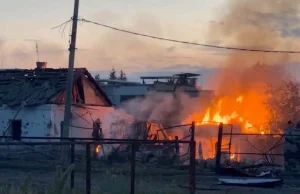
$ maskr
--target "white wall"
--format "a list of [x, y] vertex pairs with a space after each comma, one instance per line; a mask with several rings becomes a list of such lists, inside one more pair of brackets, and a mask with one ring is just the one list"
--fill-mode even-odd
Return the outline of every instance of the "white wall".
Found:
[[100, 85], [101, 89], [106, 93], [113, 103], [117, 106], [121, 103], [121, 96], [142, 96], [147, 94], [148, 90], [148, 86], [146, 85], [141, 85], [123, 86], [104, 86]]
[[[92, 138], [92, 133], [93, 121], [97, 119], [98, 118], [103, 122], [105, 114], [106, 114], [114, 110], [114, 108], [112, 107], [92, 106], [88, 106], [80, 107], [72, 106], [72, 117], [70, 123], [73, 126], [78, 126], [76, 127], [70, 127], [70, 137], [87, 138]], [[51, 108], [52, 110], [51, 115], [51, 119], [53, 123], [51, 130], [51, 135], [55, 137], [60, 137], [60, 124], [61, 122], [64, 118], [64, 105], [52, 105]]]
[[[22, 108], [20, 111], [20, 108], [12, 109], [10, 108], [0, 107], [0, 135], [2, 136], [3, 133], [7, 128], [9, 124], [9, 121], [13, 119], [22, 120], [22, 136], [41, 137], [60, 137], [61, 135], [60, 123], [64, 118], [64, 105], [52, 105], [48, 104], [30, 108]], [[113, 110], [113, 107], [87, 106], [89, 107], [78, 107], [72, 106], [72, 113], [71, 125], [81, 127], [83, 128], [78, 128], [70, 127], [70, 136], [73, 137], [91, 138], [92, 130], [92, 125], [94, 119], [95, 121], [98, 117], [102, 122], [105, 114]], [[60, 141], [58, 140], [40, 140], [24, 139], [21, 141]], [[25, 147], [15, 146], [9, 146], [9, 149], [22, 149]], [[5, 147], [0, 147], [1, 152], [8, 149], [6, 146], [4, 150], [1, 150]], [[76, 150], [79, 150], [85, 147], [80, 148], [80, 146], [76, 146]], [[56, 148], [58, 146], [53, 146]], [[83, 129], [88, 128], [90, 129]]]
[[[36, 107], [28, 108], [30, 107], [20, 109], [19, 107], [12, 109], [13, 108], [0, 107], [0, 135], [2, 135], [9, 125], [9, 121], [13, 119], [22, 120], [22, 136], [45, 137], [49, 136], [54, 137], [60, 137], [61, 135], [60, 123], [64, 118], [64, 105], [58, 105], [41, 105]], [[76, 137], [91, 138], [92, 130], [92, 125], [94, 119], [95, 121], [98, 117], [102, 122], [105, 114], [113, 110], [113, 107], [90, 106], [84, 107], [80, 107], [72, 106], [72, 114], [71, 125], [81, 127], [81, 128], [70, 127], [70, 137]], [[83, 129], [88, 128], [90, 129]]]
[[[95, 120], [98, 118], [103, 122], [105, 114], [110, 112], [114, 110], [114, 108], [112, 107], [90, 106], [80, 107], [72, 106], [71, 110], [72, 112], [72, 116], [70, 121], [70, 125], [74, 126], [78, 126], [76, 127], [70, 127], [70, 137], [83, 138], [92, 138], [92, 134], [93, 120]], [[61, 121], [63, 121], [64, 117], [64, 105], [52, 105], [51, 108], [52, 109], [51, 114], [51, 119], [53, 122], [53, 124], [51, 128], [51, 136], [56, 137], [60, 137], [61, 132], [60, 125]], [[85, 149], [84, 145], [78, 145], [74, 148], [77, 150], [81, 150]]]
[[[51, 105], [39, 105], [41, 106], [33, 107], [28, 107], [20, 109], [19, 107], [13, 109], [4, 106], [0, 107], [0, 135], [3, 135], [3, 132], [6, 131], [9, 125], [9, 121], [15, 118], [17, 120], [22, 120], [22, 136], [50, 136], [50, 129], [52, 124], [50, 115], [51, 111]], [[6, 134], [9, 135], [11, 134]]]

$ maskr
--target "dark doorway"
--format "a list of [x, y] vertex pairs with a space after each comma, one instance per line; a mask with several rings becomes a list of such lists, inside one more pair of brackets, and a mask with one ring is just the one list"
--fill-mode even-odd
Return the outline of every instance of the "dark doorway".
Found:
[[12, 139], [15, 140], [19, 141], [21, 140], [22, 128], [21, 130], [22, 125], [22, 121], [20, 120], [12, 120], [11, 123], [11, 131]]

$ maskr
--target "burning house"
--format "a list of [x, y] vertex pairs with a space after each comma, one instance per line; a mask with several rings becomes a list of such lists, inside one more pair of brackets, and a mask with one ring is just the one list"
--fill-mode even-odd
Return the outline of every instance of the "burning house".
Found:
[[[45, 67], [46, 63], [37, 62], [37, 68], [32, 70], [22, 69], [18, 69], [0, 70], [0, 132], [2, 136], [9, 136], [19, 134], [23, 137], [25, 136], [42, 137], [61, 137], [61, 126], [64, 116], [65, 87], [67, 80], [67, 73], [68, 69], [53, 69]], [[91, 138], [93, 125], [93, 122], [98, 119], [103, 120], [105, 114], [113, 110], [112, 104], [110, 100], [95, 81], [89, 72], [84, 68], [75, 68], [74, 75], [71, 115], [70, 137], [82, 137]]]
[[[222, 142], [221, 149], [224, 158], [234, 161], [239, 161], [250, 160], [254, 162], [259, 161], [262, 157], [258, 155], [268, 151], [271, 147], [276, 146], [273, 150], [273, 153], [282, 153], [283, 146], [274, 145], [283, 139], [278, 136], [266, 136], [271, 133], [265, 125], [268, 111], [264, 106], [261, 94], [249, 92], [239, 96], [234, 97], [229, 95], [225, 96], [220, 96], [213, 101], [212, 101], [210, 105], [208, 103], [206, 110], [199, 112], [191, 113], [185, 121], [184, 119], [184, 123], [188, 123], [194, 121], [196, 122], [195, 138], [197, 144], [201, 144], [201, 150], [196, 151], [205, 159], [216, 158], [217, 140], [219, 133], [218, 127], [220, 123], [224, 123], [223, 132]], [[271, 161], [273, 162], [283, 164], [283, 159], [277, 157]], [[235, 153], [255, 153], [253, 155], [233, 154]], [[229, 135], [231, 134], [246, 134], [241, 136]], [[263, 160], [268, 160], [268, 158], [263, 158]]]
[[[164, 130], [164, 127], [169, 127], [180, 124], [181, 119], [180, 116], [182, 109], [180, 105], [192, 98], [196, 100], [198, 97], [202, 97], [203, 103], [212, 99], [213, 91], [209, 90], [201, 90], [201, 88], [196, 86], [196, 78], [200, 74], [183, 73], [170, 76], [164, 76], [142, 77], [143, 83], [106, 80], [100, 80], [99, 84], [104, 91], [106, 91], [111, 100], [117, 105], [118, 109], [107, 115], [107, 121], [111, 119], [111, 121], [104, 123], [104, 133], [111, 138], [132, 138], [154, 140], [174, 140], [177, 135], [179, 139], [183, 138], [184, 132], [188, 132], [188, 129], [176, 128], [169, 130]], [[145, 150], [141, 153], [148, 153], [140, 157], [144, 160], [155, 154], [157, 150], [169, 150], [164, 146], [156, 145], [149, 150]], [[106, 152], [111, 152], [113, 146], [104, 146]], [[154, 83], [146, 83], [146, 79], [151, 81]], [[188, 151], [188, 147], [182, 149], [182, 151]], [[171, 145], [170, 149], [174, 151]]]

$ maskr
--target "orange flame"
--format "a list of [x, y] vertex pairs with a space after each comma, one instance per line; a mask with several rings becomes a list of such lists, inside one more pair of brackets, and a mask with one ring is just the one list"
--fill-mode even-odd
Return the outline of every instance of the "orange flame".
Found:
[[100, 151], [100, 145], [97, 145], [96, 149], [96, 153], [99, 153]]
[[237, 98], [236, 101], [237, 102], [242, 103], [243, 99], [243, 96], [241, 96]]
[[[215, 113], [211, 115], [211, 107], [207, 109], [202, 120], [197, 120], [196, 125], [199, 126], [199, 125], [212, 122], [213, 123], [221, 123], [228, 124], [232, 122], [237, 123], [241, 123], [242, 125], [243, 132], [256, 133], [254, 132], [263, 134], [266, 132], [256, 129], [250, 121], [245, 119], [237, 110], [232, 110], [228, 115], [228, 111], [224, 110], [223, 101], [224, 100], [220, 99], [217, 104]], [[240, 96], [235, 99], [235, 103], [240, 105], [245, 102], [244, 101], [244, 96]], [[238, 107], [237, 105], [233, 105], [232, 107]], [[223, 112], [227, 112], [227, 114], [222, 114]]]
[[[189, 116], [183, 123], [190, 123], [195, 120], [196, 127], [197, 126], [205, 125], [211, 123], [235, 124], [239, 124], [241, 127], [241, 133], [255, 133], [263, 135], [269, 133], [263, 129], [262, 124], [266, 119], [268, 115], [268, 112], [263, 103], [262, 104], [264, 98], [262, 94], [254, 93], [249, 93], [246, 95], [239, 95], [233, 98], [229, 96], [221, 98], [212, 106], [207, 108], [204, 113], [195, 113]], [[204, 146], [206, 144], [206, 149], [203, 153], [205, 159], [209, 157], [214, 157], [215, 148], [216, 137], [208, 137], [206, 143], [205, 137], [199, 136], [197, 141], [202, 141]], [[230, 154], [229, 157], [231, 160], [235, 160], [240, 161], [240, 155]], [[233, 143], [230, 152], [234, 154], [234, 147]], [[215, 139], [215, 142], [209, 142], [209, 138]], [[240, 147], [236, 147], [237, 151], [240, 152]]]
[[230, 159], [234, 159], [235, 158], [235, 154], [231, 154]]
[[240, 123], [242, 127], [242, 131], [248, 133], [257, 133], [264, 134], [267, 132], [260, 129], [263, 127], [254, 127], [250, 120], [262, 120], [265, 118], [260, 118], [262, 114], [259, 113], [264, 112], [261, 106], [257, 112], [250, 112], [245, 113], [241, 110], [253, 108], [251, 102], [253, 104], [252, 99], [256, 99], [259, 97], [250, 97], [251, 101], [247, 104], [245, 100], [244, 96], [240, 95], [232, 101], [233, 100], [223, 98], [218, 101], [213, 111], [212, 107], [207, 108], [202, 119], [200, 119], [200, 114], [195, 114], [191, 116], [187, 122], [196, 121], [196, 126], [198, 126], [209, 123], [221, 123], [221, 122], [225, 124]]
[[[211, 121], [210, 120], [210, 109], [208, 108], [204, 117], [202, 120], [203, 123]], [[199, 121], [196, 123], [201, 123]]]

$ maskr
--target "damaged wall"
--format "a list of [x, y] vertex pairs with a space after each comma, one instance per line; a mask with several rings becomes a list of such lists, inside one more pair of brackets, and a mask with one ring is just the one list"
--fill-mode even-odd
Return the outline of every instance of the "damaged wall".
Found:
[[[72, 106], [72, 112], [71, 116], [70, 125], [74, 126], [75, 127], [70, 127], [70, 137], [85, 138], [92, 138], [92, 133], [93, 121], [95, 121], [98, 117], [104, 124], [105, 120], [105, 115], [110, 112], [113, 111], [113, 107], [92, 106], [88, 106], [80, 107]], [[51, 105], [51, 119], [53, 123], [51, 130], [51, 136], [56, 137], [60, 137], [61, 133], [61, 130], [60, 125], [64, 118], [64, 105]], [[84, 145], [80, 145], [76, 146], [77, 151], [78, 150], [84, 149]], [[104, 133], [104, 136], [107, 137], [107, 134]]]
[[[60, 137], [61, 133], [61, 129], [60, 124], [64, 117], [64, 105], [52, 105], [48, 104], [30, 108], [22, 108], [19, 112], [19, 108], [14, 109], [10, 108], [0, 107], [0, 136], [6, 130], [9, 124], [10, 120], [14, 119], [22, 121], [22, 136], [50, 137]], [[72, 106], [72, 114], [71, 125], [81, 127], [83, 128], [79, 128], [71, 127], [70, 134], [73, 137], [83, 137], [90, 138], [92, 133], [92, 125], [94, 119], [95, 121], [98, 117], [102, 121], [104, 120], [105, 114], [113, 110], [113, 108], [111, 107], [92, 106], [78, 107]]]
[[[84, 106], [80, 107], [72, 106], [72, 114], [70, 122], [72, 126], [77, 126], [75, 127], [70, 127], [70, 136], [72, 137], [91, 138], [93, 124], [93, 120], [94, 122], [98, 117], [103, 123], [104, 121], [105, 115], [110, 112], [113, 111], [113, 107], [91, 106]], [[53, 125], [51, 129], [51, 135], [56, 137], [60, 137], [60, 124], [62, 120], [63, 122], [64, 116], [64, 105], [51, 105], [51, 120], [53, 121]]]
[[[40, 136], [44, 137], [46, 136], [50, 136], [50, 128], [52, 127], [52, 123], [50, 115], [51, 111], [51, 105], [39, 105], [41, 106], [31, 107], [22, 108], [20, 109], [19, 107], [15, 108], [9, 108], [4, 106], [0, 107], [0, 134], [3, 135], [3, 134], [8, 128], [10, 120], [21, 120], [22, 124], [21, 128], [22, 132], [22, 136]], [[9, 135], [11, 134], [6, 134]]]

